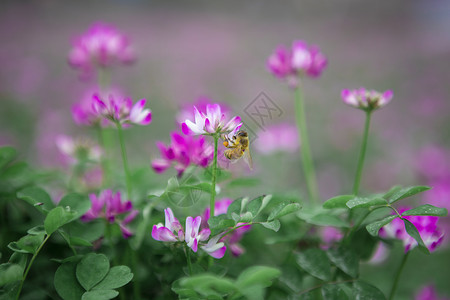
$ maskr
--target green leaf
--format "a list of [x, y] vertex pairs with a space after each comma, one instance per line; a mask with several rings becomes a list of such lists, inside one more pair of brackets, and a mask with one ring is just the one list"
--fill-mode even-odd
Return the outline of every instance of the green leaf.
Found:
[[373, 236], [378, 236], [378, 232], [380, 229], [382, 227], [386, 225], [396, 218], [397, 218], [397, 215], [390, 215], [378, 221], [371, 223], [366, 226], [367, 231]]
[[232, 227], [234, 227], [236, 223], [235, 221], [231, 219], [227, 219], [227, 215], [223, 214], [222, 215], [216, 216], [209, 218], [208, 223], [211, 230], [211, 235], [215, 235], [218, 233], [222, 232], [226, 229]]
[[336, 300], [336, 299], [340, 300], [344, 300], [348, 299], [348, 297], [344, 291], [340, 288], [340, 285], [336, 284], [327, 284], [323, 286], [322, 285], [321, 291], [322, 289], [322, 295], [324, 300]]
[[254, 217], [251, 212], [247, 212], [243, 214], [239, 217], [239, 218], [238, 222], [242, 222], [246, 223], [251, 222], [254, 218]]
[[271, 267], [261, 266], [254, 266], [246, 269], [239, 275], [236, 281], [237, 287], [241, 290], [250, 288], [251, 286], [258, 285], [265, 287], [271, 286], [273, 280], [281, 275], [280, 270]]
[[404, 223], [406, 232], [417, 241], [419, 248], [421, 251], [427, 254], [431, 254], [430, 253], [428, 249], [424, 243], [416, 227], [408, 220], [404, 218], [402, 218], [402, 219]]
[[205, 297], [201, 298], [204, 299], [208, 296], [219, 296], [222, 294], [228, 294], [237, 290], [236, 286], [234, 282], [226, 278], [221, 278], [217, 275], [206, 273], [201, 274], [182, 278], [179, 282], [180, 287], [184, 289], [189, 289], [194, 290]]
[[393, 195], [398, 192], [398, 191], [402, 189], [402, 187], [398, 185], [393, 187], [392, 187], [388, 192], [383, 195], [383, 198], [387, 200]]
[[337, 216], [328, 214], [321, 213], [314, 216], [308, 220], [306, 220], [306, 222], [314, 225], [323, 226], [344, 227], [349, 227], [349, 224], [338, 217]]
[[276, 232], [278, 232], [281, 226], [279, 219], [268, 222], [265, 222], [259, 223], [263, 226], [268, 229], [272, 230]]
[[8, 146], [2, 146], [4, 147], [0, 147], [0, 169], [1, 169], [16, 158], [17, 154], [17, 150], [15, 148]]
[[310, 248], [306, 250], [295, 254], [296, 261], [299, 266], [308, 273], [315, 277], [325, 281], [331, 281], [331, 267], [330, 262], [326, 254], [323, 250], [315, 248]]
[[387, 204], [387, 202], [385, 199], [378, 197], [372, 198], [368, 198], [355, 197], [355, 198], [350, 200], [346, 203], [347, 207], [351, 209], [356, 208], [365, 208], [373, 206]]
[[88, 253], [90, 254], [85, 255], [82, 260], [78, 264], [76, 270], [76, 276], [81, 285], [84, 289], [88, 291], [104, 279], [108, 272], [110, 267], [109, 261], [105, 255], [93, 253]]
[[22, 190], [17, 193], [17, 198], [26, 201], [40, 211], [46, 214], [50, 210], [55, 207], [55, 205], [46, 191], [38, 187], [29, 187]]
[[251, 212], [254, 217], [255, 215], [255, 218], [258, 214], [262, 205], [262, 200], [264, 196], [260, 196], [250, 201], [247, 206], [247, 211]]
[[199, 183], [191, 185], [186, 185], [180, 186], [180, 190], [196, 190], [208, 193], [211, 193], [212, 187], [211, 183], [207, 182], [203, 182]]
[[118, 296], [119, 294], [120, 293], [114, 290], [94, 290], [96, 291], [92, 291], [86, 292], [83, 294], [81, 299], [84, 300], [107, 300], [112, 299]]
[[89, 198], [86, 196], [74, 193], [71, 193], [64, 196], [59, 203], [58, 206], [65, 207], [70, 207], [70, 211], [73, 212], [73, 217], [72, 221], [79, 218], [83, 215], [89, 210], [91, 206], [91, 202]]
[[379, 289], [374, 286], [367, 283], [360, 281], [358, 281], [353, 283], [353, 295], [355, 298], [355, 300], [365, 300], [374, 299], [381, 300], [386, 299], [384, 295]]
[[39, 234], [41, 235], [27, 235], [23, 237], [16, 242], [12, 242], [8, 244], [8, 248], [16, 252], [23, 253], [27, 253], [34, 254], [42, 243], [44, 239], [44, 234]]
[[428, 190], [432, 188], [428, 186], [413, 186], [409, 187], [403, 188], [395, 192], [394, 192], [390, 194], [388, 199], [391, 204], [397, 201], [414, 195]]
[[442, 217], [447, 216], [448, 211], [444, 208], [435, 207], [435, 206], [428, 204], [426, 204], [406, 211], [402, 213], [402, 216], [437, 216]]
[[77, 213], [70, 210], [70, 207], [62, 208], [64, 207], [58, 206], [50, 211], [44, 221], [44, 226], [46, 231], [48, 235], [50, 235], [62, 226], [70, 222], [76, 218]]
[[357, 278], [359, 271], [359, 259], [356, 253], [351, 249], [342, 246], [336, 249], [329, 249], [327, 252], [328, 258], [340, 269], [344, 272], [349, 275], [353, 278]]
[[232, 202], [231, 203], [228, 207], [227, 211], [227, 215], [228, 219], [231, 219], [233, 213], [237, 214], [239, 216], [241, 213], [241, 207], [242, 199], [237, 199]]
[[354, 196], [356, 195], [340, 195], [329, 199], [323, 203], [323, 208], [329, 209], [340, 208], [347, 208], [346, 203], [350, 200], [356, 197]]
[[0, 265], [0, 287], [5, 285], [22, 279], [23, 274], [24, 270], [20, 265], [11, 263], [5, 263]]
[[76, 275], [76, 262], [69, 262], [63, 264], [59, 267], [55, 273], [54, 280], [54, 285], [57, 292], [59, 296], [65, 300], [79, 300], [82, 296], [85, 291], [82, 287], [77, 280]]
[[37, 226], [36, 226], [28, 230], [27, 233], [31, 235], [44, 235], [45, 233], [45, 229], [43, 225], [39, 225]]
[[82, 238], [73, 236], [69, 236], [69, 242], [71, 246], [77, 246], [92, 247], [93, 245], [92, 243]]
[[286, 215], [297, 211], [301, 209], [301, 205], [297, 203], [280, 203], [278, 206], [273, 209], [268, 218], [268, 221], [274, 220]]
[[125, 285], [132, 280], [133, 276], [129, 267], [125, 266], [116, 266], [111, 268], [105, 278], [98, 284], [92, 290], [110, 290], [119, 288]]

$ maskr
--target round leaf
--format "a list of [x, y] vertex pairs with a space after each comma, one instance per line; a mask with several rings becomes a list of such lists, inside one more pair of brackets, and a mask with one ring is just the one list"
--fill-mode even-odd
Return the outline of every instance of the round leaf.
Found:
[[70, 263], [65, 263], [60, 266], [55, 273], [54, 280], [54, 285], [56, 290], [60, 297], [66, 300], [79, 300], [82, 296], [85, 291], [84, 290], [77, 280], [76, 275], [76, 262], [68, 262]]
[[81, 299], [84, 300], [107, 300], [112, 299], [118, 296], [119, 294], [120, 293], [114, 290], [94, 290], [96, 291], [92, 291], [86, 292], [83, 294]]
[[132, 280], [133, 276], [129, 267], [125, 266], [116, 266], [112, 267], [104, 279], [92, 289], [94, 290], [110, 290], [115, 289], [121, 287], [125, 285]]
[[78, 264], [76, 270], [76, 276], [81, 285], [84, 289], [88, 291], [104, 279], [108, 272], [110, 266], [109, 261], [105, 255], [93, 253], [88, 253]]
[[331, 267], [329, 259], [324, 251], [316, 248], [311, 248], [301, 252], [297, 253], [295, 257], [296, 257], [296, 261], [301, 268], [310, 274], [322, 280], [328, 281], [331, 280]]

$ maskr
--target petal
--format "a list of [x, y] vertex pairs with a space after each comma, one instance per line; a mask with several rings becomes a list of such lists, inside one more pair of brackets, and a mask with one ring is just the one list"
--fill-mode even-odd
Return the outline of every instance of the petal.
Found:
[[167, 228], [165, 227], [159, 227], [156, 225], [154, 225], [152, 231], [152, 236], [155, 240], [169, 242], [176, 242], [177, 240], [176, 236]]
[[211, 233], [211, 230], [208, 228], [204, 228], [204, 230], [203, 228], [198, 236], [199, 241], [204, 241], [208, 239]]
[[163, 172], [169, 168], [171, 164], [170, 161], [163, 159], [154, 159], [151, 164], [153, 169], [158, 173], [162, 173]]
[[196, 239], [194, 239], [192, 246], [190, 246], [193, 251], [196, 252], [197, 252], [198, 248], [198, 240]]
[[224, 130], [227, 131], [233, 131], [238, 127], [236, 126], [242, 125], [240, 116], [236, 116], [230, 120], [224, 127]]

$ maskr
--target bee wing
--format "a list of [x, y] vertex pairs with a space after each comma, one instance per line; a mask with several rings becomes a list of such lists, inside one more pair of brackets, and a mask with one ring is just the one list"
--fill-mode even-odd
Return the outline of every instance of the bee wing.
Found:
[[245, 152], [244, 151], [243, 158], [244, 160], [248, 165], [251, 171], [252, 169], [253, 171], [253, 164], [251, 155], [249, 147], [248, 146]]

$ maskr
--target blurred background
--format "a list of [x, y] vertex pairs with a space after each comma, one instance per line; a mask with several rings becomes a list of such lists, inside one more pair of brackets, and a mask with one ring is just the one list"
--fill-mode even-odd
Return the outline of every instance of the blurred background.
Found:
[[[393, 89], [395, 97], [390, 104], [374, 114], [362, 186], [365, 193], [384, 191], [395, 185], [427, 184], [435, 187], [434, 194], [428, 193], [428, 203], [448, 207], [450, 200], [450, 136], [449, 132], [450, 92], [450, 2], [442, 0], [362, 1], [352, 0], [330, 1], [236, 1], [45, 1], [1, 1], [0, 9], [0, 145], [14, 145], [27, 160], [37, 167], [46, 169], [59, 168], [58, 151], [53, 139], [59, 134], [95, 136], [93, 132], [75, 125], [71, 115], [71, 107], [83, 97], [96, 81], [81, 81], [77, 72], [69, 67], [67, 59], [74, 38], [84, 32], [96, 21], [110, 23], [129, 36], [136, 50], [137, 60], [132, 66], [114, 68], [111, 82], [122, 89], [135, 100], [146, 98], [153, 113], [153, 123], [149, 126], [131, 128], [127, 134], [131, 164], [137, 166], [150, 165], [151, 160], [158, 156], [155, 140], [169, 142], [171, 130], [181, 130], [174, 119], [181, 107], [203, 96], [228, 104], [235, 114], [240, 115], [256, 141], [266, 129], [281, 123], [295, 123], [293, 94], [286, 84], [273, 77], [266, 69], [266, 59], [279, 44], [289, 45], [299, 39], [318, 45], [329, 60], [328, 68], [320, 79], [306, 79], [303, 84], [310, 137], [322, 198], [348, 193], [351, 187], [365, 114], [342, 103], [340, 93], [343, 88], [353, 89], [361, 86], [382, 91]], [[255, 169], [251, 174], [244, 165], [234, 167], [243, 174], [260, 178], [264, 185], [246, 193], [305, 192], [297, 152], [279, 151], [268, 154], [252, 146]], [[261, 129], [244, 111], [262, 92], [275, 103], [282, 113], [272, 117]], [[439, 259], [449, 262], [448, 251], [435, 254], [434, 263], [422, 265], [441, 291], [450, 293], [450, 287], [445, 284], [449, 271], [439, 268]], [[370, 272], [383, 284], [387, 279], [369, 267]], [[424, 281], [418, 275], [410, 280], [411, 284], [419, 285]], [[161, 175], [161, 182], [165, 182], [174, 173]], [[422, 254], [417, 254], [416, 260], [423, 259]]]

